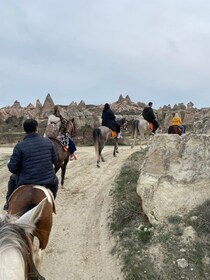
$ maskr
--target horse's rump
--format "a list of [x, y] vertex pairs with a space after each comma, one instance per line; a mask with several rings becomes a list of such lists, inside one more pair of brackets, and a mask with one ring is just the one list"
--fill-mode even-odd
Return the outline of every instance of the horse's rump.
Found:
[[177, 134], [181, 136], [182, 132], [181, 128], [177, 125], [172, 125], [170, 126], [169, 126], [168, 130], [168, 134]]

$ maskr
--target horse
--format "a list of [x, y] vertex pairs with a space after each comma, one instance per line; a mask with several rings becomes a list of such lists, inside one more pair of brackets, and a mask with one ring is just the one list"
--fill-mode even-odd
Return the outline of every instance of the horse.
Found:
[[[170, 126], [169, 126], [168, 130], [168, 134], [177, 134], [181, 136], [182, 134], [182, 129], [177, 125], [172, 125]], [[186, 130], [185, 126], [182, 127], [184, 127], [184, 134]]]
[[22, 216], [34, 207], [38, 205], [42, 200], [46, 198], [46, 201], [43, 207], [42, 214], [36, 222], [36, 228], [32, 237], [32, 242], [34, 235], [39, 240], [39, 246], [36, 258], [36, 264], [39, 265], [41, 264], [42, 252], [46, 247], [48, 243], [53, 221], [53, 213], [56, 213], [55, 208], [54, 198], [52, 192], [48, 189], [42, 186], [34, 185], [22, 185], [15, 190], [12, 194], [9, 199], [8, 214], [13, 215], [20, 217]]
[[36, 230], [37, 226], [36, 224], [39, 220], [43, 212], [45, 207], [46, 199], [43, 199], [38, 205], [20, 217], [18, 218], [15, 216], [7, 214], [0, 214], [0, 262], [1, 266], [0, 271], [0, 279], [9, 280], [28, 280], [37, 279], [44, 280], [45, 278], [40, 275], [37, 269], [33, 259], [33, 248], [30, 235], [33, 235]]
[[[116, 153], [118, 153], [118, 142], [117, 133], [115, 133], [114, 137], [112, 137], [112, 130], [109, 128], [105, 126], [101, 126], [97, 128], [94, 128], [93, 133], [93, 139], [95, 150], [97, 161], [97, 166], [99, 169], [100, 165], [100, 159], [101, 159], [103, 163], [105, 161], [102, 154], [102, 151], [104, 147], [107, 140], [112, 138], [115, 140], [114, 145], [113, 156], [116, 157]], [[117, 122], [120, 126], [121, 127], [125, 129], [127, 124], [127, 122], [125, 118], [118, 120]]]
[[[70, 153], [69, 151], [66, 152], [60, 142], [59, 139], [51, 138], [50, 139], [53, 143], [55, 147], [57, 156], [57, 160], [55, 164], [55, 172], [57, 173], [60, 168], [61, 170], [61, 186], [63, 189], [66, 170], [67, 165], [69, 161]], [[60, 131], [66, 130], [71, 137], [74, 137], [76, 134], [76, 126], [74, 120], [74, 118], [70, 119], [72, 120], [66, 120], [62, 119], [61, 124]]]
[[133, 120], [131, 130], [131, 138], [133, 138], [133, 142], [131, 146], [132, 149], [134, 147], [136, 142], [136, 138], [140, 135], [140, 146], [141, 148], [141, 144], [142, 140], [146, 140], [146, 135], [152, 135], [153, 125], [143, 118], [143, 116], [141, 116], [137, 119]]

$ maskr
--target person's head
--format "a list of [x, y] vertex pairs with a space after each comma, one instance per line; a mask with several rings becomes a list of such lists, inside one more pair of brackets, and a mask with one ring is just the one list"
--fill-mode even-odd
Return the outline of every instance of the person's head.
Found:
[[36, 120], [32, 119], [28, 119], [24, 121], [23, 126], [24, 130], [27, 134], [35, 132], [37, 132], [38, 128], [38, 122]]
[[110, 109], [110, 106], [107, 102], [104, 106], [104, 110], [106, 111], [106, 110]]
[[179, 117], [179, 114], [177, 113], [175, 113], [175, 117]]
[[148, 105], [150, 107], [152, 107], [153, 103], [151, 102], [149, 102]]
[[60, 106], [56, 105], [54, 106], [54, 110], [53, 114], [58, 117], [60, 116], [60, 112], [59, 107]]

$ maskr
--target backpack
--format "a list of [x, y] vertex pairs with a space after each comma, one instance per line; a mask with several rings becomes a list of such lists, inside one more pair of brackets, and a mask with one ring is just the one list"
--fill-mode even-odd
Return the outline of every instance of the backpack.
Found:
[[57, 137], [59, 133], [59, 132], [55, 123], [52, 123], [48, 124], [45, 131], [45, 135], [50, 138], [55, 138], [53, 139], [57, 138]]

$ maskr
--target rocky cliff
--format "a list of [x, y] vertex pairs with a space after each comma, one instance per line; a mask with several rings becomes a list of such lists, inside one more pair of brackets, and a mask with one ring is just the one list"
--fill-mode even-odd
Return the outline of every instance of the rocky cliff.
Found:
[[[41, 132], [42, 133], [46, 124], [48, 115], [52, 113], [54, 105], [55, 105], [49, 93], [43, 104], [37, 99], [35, 106], [31, 104], [23, 108], [17, 99], [12, 106], [8, 106], [0, 109], [0, 128], [1, 138], [3, 137], [1, 133], [16, 132], [21, 132], [22, 130], [21, 123], [28, 118], [34, 118], [38, 120]], [[154, 110], [157, 116], [157, 118], [162, 128], [163, 132], [167, 132], [168, 127], [175, 112], [179, 112], [187, 131], [195, 131], [199, 133], [210, 133], [210, 108], [196, 109], [191, 101], [186, 106], [182, 103], [177, 104], [172, 108], [170, 105]], [[101, 121], [101, 115], [104, 103], [100, 105], [86, 104], [83, 100], [79, 104], [72, 102], [68, 105], [59, 105], [62, 112], [70, 118], [74, 116], [77, 126], [77, 128], [80, 133], [80, 138], [88, 131], [95, 127], [100, 125]], [[125, 117], [130, 122], [138, 116], [146, 105], [141, 102], [132, 102], [129, 96], [124, 97], [120, 95], [117, 101], [111, 104], [110, 104], [118, 119], [119, 118]]]

